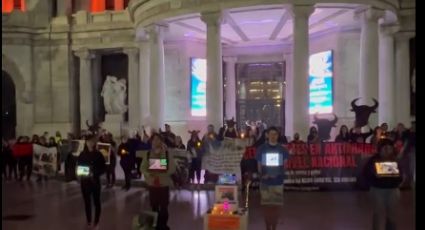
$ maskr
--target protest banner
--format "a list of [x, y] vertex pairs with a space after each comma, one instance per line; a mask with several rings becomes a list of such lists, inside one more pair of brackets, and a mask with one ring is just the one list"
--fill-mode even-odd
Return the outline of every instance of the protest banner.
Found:
[[57, 171], [57, 156], [58, 152], [56, 147], [45, 147], [40, 145], [34, 144], [33, 147], [34, 152], [33, 157], [33, 171], [35, 174], [47, 176], [55, 176]]
[[202, 168], [212, 173], [219, 174], [236, 174], [237, 178], [241, 178], [241, 173], [240, 166], [242, 158], [244, 154], [245, 150], [249, 143], [249, 139], [235, 139], [225, 138], [218, 146], [214, 147], [210, 146], [209, 150], [204, 156], [202, 160]]
[[[364, 181], [361, 174], [365, 164], [372, 154], [376, 153], [376, 148], [372, 144], [356, 143], [345, 143], [325, 142], [320, 144], [291, 144], [286, 146], [290, 152], [290, 156], [284, 165], [285, 171], [285, 175], [284, 186], [286, 190], [307, 190], [345, 189], [364, 188]], [[244, 153], [243, 162], [247, 162], [251, 159], [255, 158], [255, 149], [251, 148]]]
[[33, 152], [33, 144], [31, 143], [19, 143], [12, 146], [12, 152], [14, 157], [20, 157], [31, 156]]

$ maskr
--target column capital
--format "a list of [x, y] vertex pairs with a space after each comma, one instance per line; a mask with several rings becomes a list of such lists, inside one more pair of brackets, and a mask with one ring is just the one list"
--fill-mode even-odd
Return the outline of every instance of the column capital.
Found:
[[383, 35], [387, 36], [391, 36], [400, 31], [400, 26], [398, 25], [381, 25], [379, 28], [379, 32]]
[[357, 9], [354, 14], [354, 19], [357, 20], [376, 21], [377, 21], [385, 15], [385, 11], [381, 9], [370, 7], [365, 8]]
[[293, 18], [303, 17], [308, 18], [314, 11], [314, 6], [312, 5], [299, 5], [293, 4], [295, 5], [292, 5], [287, 8], [289, 13], [291, 14]]
[[123, 53], [124, 53], [129, 56], [133, 55], [135, 56], [139, 54], [139, 48], [133, 47], [127, 47], [123, 48]]
[[214, 11], [212, 12], [202, 12], [201, 15], [201, 20], [208, 25], [221, 25], [223, 22], [223, 15], [221, 11]]
[[80, 49], [74, 52], [76, 56], [77, 56], [81, 59], [83, 59], [87, 60], [95, 58], [95, 54], [93, 54], [90, 50], [86, 48], [81, 48], [83, 49]]
[[395, 33], [395, 37], [396, 41], [408, 41], [412, 38], [415, 37], [415, 33], [413, 32], [407, 32], [402, 31]]
[[155, 23], [156, 24], [151, 24], [147, 26], [144, 28], [149, 38], [149, 39], [162, 38], [162, 37], [166, 31], [167, 32], [169, 28], [167, 24], [163, 24]]
[[223, 57], [223, 61], [227, 63], [236, 63], [237, 61], [237, 57], [231, 56], [225, 56], [227, 57]]

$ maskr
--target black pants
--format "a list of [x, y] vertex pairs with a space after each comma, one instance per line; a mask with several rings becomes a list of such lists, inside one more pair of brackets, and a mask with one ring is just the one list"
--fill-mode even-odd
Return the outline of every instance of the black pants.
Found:
[[141, 173], [140, 169], [141, 165], [143, 159], [142, 158], [136, 157], [136, 167], [138, 178], [141, 178]]
[[125, 180], [125, 188], [128, 188], [128, 190], [131, 186], [131, 181], [132, 175], [131, 173], [132, 169], [131, 165], [126, 164], [121, 162], [120, 164], [124, 172]]
[[92, 223], [92, 197], [95, 208], [95, 215], [94, 224], [97, 225], [99, 221], [101, 212], [101, 206], [100, 197], [101, 189], [100, 180], [101, 179], [97, 180], [87, 179], [89, 180], [82, 180], [81, 183], [81, 189], [84, 200], [85, 209], [87, 221], [87, 223]]
[[14, 158], [8, 160], [7, 165], [9, 173], [7, 177], [8, 180], [9, 178], [9, 181], [12, 177], [12, 174], [15, 180], [18, 179], [17, 172], [17, 160]]
[[168, 208], [170, 197], [170, 192], [169, 187], [149, 187], [149, 194], [151, 207], [153, 211], [158, 213], [158, 218], [156, 230], [168, 230], [169, 228], [167, 225], [169, 213], [168, 215]]
[[189, 173], [189, 179], [190, 179], [194, 182], [195, 175], [196, 175], [198, 182], [199, 183], [200, 183], [201, 177], [201, 172], [202, 166], [201, 168], [202, 160], [197, 158], [193, 158], [190, 166]]
[[32, 172], [32, 156], [24, 156], [18, 158], [19, 176], [19, 180], [22, 180], [25, 174], [27, 176], [27, 180], [31, 180], [30, 179]]
[[107, 184], [110, 185], [114, 185], [115, 183], [116, 178], [115, 171], [115, 165], [109, 164], [111, 165], [107, 165], [106, 170]]
[[72, 181], [77, 179], [76, 172], [76, 170], [77, 158], [75, 157], [70, 153], [67, 157], [65, 163], [65, 175], [66, 181]]

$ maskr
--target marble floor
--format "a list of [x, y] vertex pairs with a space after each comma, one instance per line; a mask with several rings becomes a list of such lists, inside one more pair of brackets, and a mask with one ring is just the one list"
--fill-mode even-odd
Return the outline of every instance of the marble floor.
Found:
[[[46, 183], [39, 184], [35, 182], [2, 182], [2, 228], [9, 230], [74, 230], [85, 229], [85, 218], [82, 199], [79, 185], [75, 182], [67, 183], [51, 180]], [[371, 216], [371, 209], [367, 192], [286, 192], [284, 209], [281, 213], [281, 222], [278, 229], [302, 230], [370, 230]], [[116, 187], [111, 189], [102, 189], [102, 214], [100, 224], [100, 230], [130, 230], [132, 217], [142, 210], [148, 209], [147, 192], [142, 188], [133, 188], [129, 191], [125, 192]], [[172, 192], [169, 210], [170, 214], [169, 224], [172, 230], [202, 230], [202, 216], [213, 203], [214, 191], [195, 191], [181, 190]], [[399, 230], [415, 230], [415, 219], [413, 191], [403, 191], [401, 198], [398, 217]], [[250, 197], [249, 230], [264, 229], [260, 207], [258, 193], [253, 192]]]

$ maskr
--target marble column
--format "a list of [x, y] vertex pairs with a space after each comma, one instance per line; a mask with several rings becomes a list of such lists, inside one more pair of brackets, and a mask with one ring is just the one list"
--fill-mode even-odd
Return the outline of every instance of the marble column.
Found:
[[94, 103], [92, 77], [92, 60], [95, 56], [87, 49], [82, 49], [78, 51], [77, 50], [76, 54], [80, 59], [80, 79], [79, 83], [80, 91], [80, 125], [81, 129], [87, 130], [86, 121], [91, 125], [93, 122], [93, 105]]
[[395, 73], [395, 65], [394, 34], [398, 28], [394, 26], [381, 26], [379, 30], [379, 95], [378, 100], [380, 104], [378, 108], [379, 124], [388, 123], [389, 127], [393, 127], [396, 125], [395, 104], [395, 80], [396, 82]]
[[221, 12], [206, 12], [201, 15], [202, 21], [206, 23], [207, 27], [207, 71], [206, 94], [206, 106], [207, 114], [206, 119], [208, 124], [213, 124], [215, 128], [223, 126], [223, 92], [222, 87], [223, 87], [222, 64], [221, 30], [222, 16]]
[[224, 60], [226, 64], [226, 85], [225, 90], [226, 100], [225, 98], [226, 104], [226, 108], [225, 117], [230, 120], [233, 116], [236, 120], [236, 64], [237, 58], [235, 57], [224, 57]]
[[[373, 98], [378, 100], [379, 92], [378, 82], [379, 80], [379, 45], [378, 24], [378, 20], [384, 15], [384, 11], [371, 8], [356, 12], [355, 18], [361, 22], [360, 54], [360, 63], [359, 86], [359, 95], [360, 99], [358, 104], [365, 104], [372, 105]], [[374, 127], [377, 125], [378, 121], [376, 113], [372, 113], [370, 117], [370, 126]]]
[[163, 128], [165, 115], [164, 116], [165, 106], [165, 81], [164, 56], [164, 52], [163, 35], [166, 27], [162, 25], [158, 25], [154, 24], [147, 27], [150, 36], [149, 40], [150, 48], [150, 110], [151, 114], [150, 119], [151, 127], [157, 130], [162, 127]]
[[298, 132], [294, 129], [293, 116], [293, 107], [294, 103], [293, 92], [293, 73], [292, 69], [293, 65], [292, 60], [292, 55], [290, 54], [285, 54], [284, 57], [286, 70], [285, 79], [285, 93], [284, 97], [285, 103], [285, 135], [288, 136], [292, 138], [294, 133]]
[[128, 93], [127, 91], [128, 99], [128, 113], [129, 117], [128, 122], [130, 129], [137, 129], [140, 122], [140, 94], [139, 79], [140, 81], [139, 72], [139, 48], [128, 47], [123, 49], [124, 53], [128, 56]]
[[140, 103], [140, 108], [139, 112], [140, 120], [139, 126], [145, 126], [149, 125], [150, 113], [150, 44], [148, 38], [140, 40], [139, 45], [140, 52], [139, 53], [139, 86], [138, 84], [140, 95], [139, 99]]
[[396, 51], [395, 49], [396, 57], [396, 81], [395, 83], [397, 87], [395, 92], [396, 98], [396, 109], [397, 113], [396, 115], [397, 119], [397, 123], [403, 123], [406, 127], [410, 127], [411, 122], [410, 109], [410, 60], [409, 45], [409, 41], [414, 35], [414, 33], [408, 32], [400, 32], [395, 35], [396, 43]]
[[292, 104], [293, 131], [299, 133], [302, 139], [306, 139], [309, 131], [309, 92], [308, 77], [309, 55], [309, 16], [313, 13], [314, 9], [312, 6], [305, 6], [293, 5], [290, 11], [293, 17], [293, 26], [294, 30], [293, 41], [293, 73], [292, 84], [293, 88], [292, 93], [292, 100], [296, 100]]

